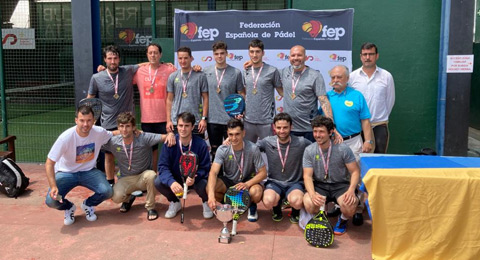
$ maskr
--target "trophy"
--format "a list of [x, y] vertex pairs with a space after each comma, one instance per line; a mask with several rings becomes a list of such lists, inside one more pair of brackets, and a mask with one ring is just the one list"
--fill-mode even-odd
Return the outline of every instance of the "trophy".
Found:
[[232, 238], [231, 237], [230, 232], [227, 227], [227, 223], [232, 220], [233, 216], [231, 205], [227, 204], [222, 204], [216, 206], [215, 214], [217, 219], [222, 222], [224, 226], [218, 238], [218, 242], [226, 244], [230, 243]]

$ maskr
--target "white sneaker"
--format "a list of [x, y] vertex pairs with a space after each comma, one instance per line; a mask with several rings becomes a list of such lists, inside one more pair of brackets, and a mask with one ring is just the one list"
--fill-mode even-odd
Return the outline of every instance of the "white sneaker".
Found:
[[76, 209], [76, 207], [73, 203], [71, 208], [64, 211], [64, 225], [70, 225], [74, 223], [75, 221], [74, 213]]
[[252, 203], [248, 210], [248, 215], [247, 220], [250, 222], [256, 222], [258, 219], [257, 205]]
[[203, 207], [203, 216], [206, 220], [207, 219], [213, 218], [213, 214], [214, 215], [210, 207], [208, 206], [208, 202], [206, 201], [202, 203]]
[[95, 208], [92, 206], [88, 206], [84, 203], [87, 201], [84, 201], [81, 206], [81, 207], [85, 212], [86, 215], [86, 219], [89, 221], [96, 221], [97, 219], [97, 217], [95, 213]]
[[165, 214], [165, 218], [170, 219], [170, 218], [174, 218], [181, 209], [181, 203], [179, 202], [175, 202], [171, 201], [168, 209]]

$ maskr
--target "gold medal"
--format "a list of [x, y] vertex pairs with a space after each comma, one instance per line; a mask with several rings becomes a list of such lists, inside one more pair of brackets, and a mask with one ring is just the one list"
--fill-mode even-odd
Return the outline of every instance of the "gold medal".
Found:
[[257, 91], [255, 87], [252, 92], [254, 95], [258, 92]]
[[292, 99], [295, 99], [296, 96], [295, 93], [292, 93], [291, 96]]
[[128, 170], [131, 170], [131, 166], [130, 167], [129, 165]]
[[220, 93], [221, 91], [220, 87], [219, 89], [218, 87], [216, 90], [217, 93]]
[[154, 93], [154, 88], [152, 86], [149, 91], [150, 93]]
[[119, 97], [119, 96], [116, 92], [113, 97], [116, 99], [120, 98]]
[[185, 92], [183, 92], [182, 96], [183, 98], [187, 98], [187, 93]]

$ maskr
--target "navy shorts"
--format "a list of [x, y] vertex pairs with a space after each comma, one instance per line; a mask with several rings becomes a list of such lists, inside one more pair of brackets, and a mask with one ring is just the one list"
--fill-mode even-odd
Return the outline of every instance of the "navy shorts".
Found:
[[286, 186], [280, 184], [270, 180], [266, 180], [268, 181], [265, 184], [266, 188], [264, 189], [269, 189], [273, 190], [278, 194], [279, 194], [281, 199], [288, 197], [289, 193], [296, 189], [301, 191], [304, 192], [304, 186], [302, 182], [298, 182], [292, 183]]

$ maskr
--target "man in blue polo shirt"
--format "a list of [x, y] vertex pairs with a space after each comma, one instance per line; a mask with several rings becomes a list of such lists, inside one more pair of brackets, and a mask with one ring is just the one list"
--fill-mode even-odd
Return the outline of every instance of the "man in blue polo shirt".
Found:
[[[358, 91], [348, 86], [349, 74], [348, 68], [342, 65], [339, 65], [332, 68], [329, 72], [331, 79], [330, 85], [332, 86], [333, 90], [329, 91], [327, 95], [331, 104], [333, 115], [337, 130], [343, 138], [344, 142], [350, 147], [354, 154], [357, 161], [359, 160], [359, 154], [362, 152], [371, 152], [373, 145], [373, 140], [371, 132], [370, 118], [371, 116], [367, 104], [363, 95]], [[363, 130], [365, 140], [363, 142], [360, 134]]]

